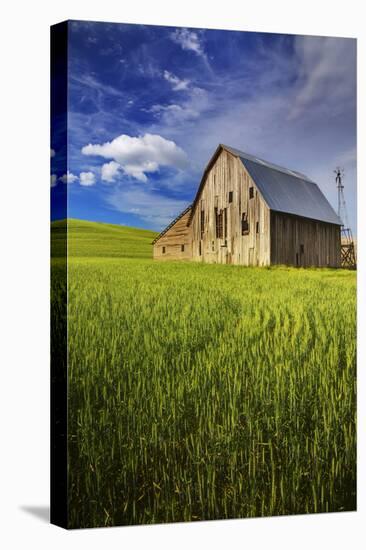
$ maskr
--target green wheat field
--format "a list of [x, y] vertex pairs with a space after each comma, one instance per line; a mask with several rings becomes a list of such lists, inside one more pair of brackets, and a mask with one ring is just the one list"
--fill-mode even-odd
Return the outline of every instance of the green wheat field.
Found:
[[[261, 268], [152, 261], [152, 240], [156, 233], [114, 225], [68, 220], [68, 346], [69, 421], [68, 444], [69, 527], [89, 527], [340, 511], [356, 509], [356, 274], [350, 271], [325, 269]], [[55, 316], [61, 288], [60, 245], [65, 235], [65, 222], [52, 223], [52, 296]]]

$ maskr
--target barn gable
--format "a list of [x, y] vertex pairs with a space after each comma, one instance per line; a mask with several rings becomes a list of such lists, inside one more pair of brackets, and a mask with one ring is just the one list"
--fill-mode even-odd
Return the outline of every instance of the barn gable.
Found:
[[191, 255], [191, 239], [190, 235], [191, 231], [188, 225], [188, 220], [192, 206], [188, 206], [185, 210], [180, 213], [152, 242], [154, 246], [153, 251], [155, 259], [190, 259]]
[[316, 183], [303, 174], [268, 162], [226, 145], [220, 144], [206, 167], [191, 210], [190, 222], [193, 216], [196, 204], [204, 186], [208, 172], [222, 150], [226, 150], [239, 159], [250, 176], [270, 210], [294, 215], [336, 225], [341, 225], [341, 221]]
[[305, 175], [265, 161], [220, 143], [205, 169], [193, 203], [174, 220], [154, 241], [154, 259], [184, 259], [210, 263], [228, 263], [240, 265], [264, 265], [281, 264], [301, 266], [327, 266], [338, 267], [340, 263], [340, 220], [317, 185]]
[[269, 209], [252, 179], [238, 158], [223, 147], [219, 146], [206, 168], [190, 215], [189, 224], [192, 229], [192, 260], [208, 263], [225, 263], [241, 265], [269, 265], [270, 257], [269, 224], [270, 226]]

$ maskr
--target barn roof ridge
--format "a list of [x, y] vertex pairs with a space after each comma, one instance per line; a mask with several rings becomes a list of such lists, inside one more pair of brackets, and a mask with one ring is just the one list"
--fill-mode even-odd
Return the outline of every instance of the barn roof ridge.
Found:
[[240, 150], [232, 147], [225, 144], [220, 144], [220, 146], [235, 155], [250, 161], [255, 162], [262, 165], [267, 167], [284, 173], [307, 181], [315, 185], [317, 184], [304, 174], [298, 171], [289, 169], [280, 165], [267, 161], [263, 159]]
[[302, 173], [279, 166], [229, 146], [220, 143], [213, 154], [205, 168], [195, 197], [191, 206], [191, 210], [187, 225], [191, 223], [198, 200], [204, 186], [207, 174], [222, 149], [239, 158], [260, 192], [265, 202], [270, 210], [294, 215], [331, 224], [343, 225], [325, 196], [316, 183]]

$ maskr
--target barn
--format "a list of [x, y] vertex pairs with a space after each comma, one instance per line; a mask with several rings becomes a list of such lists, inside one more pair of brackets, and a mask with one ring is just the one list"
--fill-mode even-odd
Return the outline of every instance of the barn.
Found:
[[266, 266], [280, 264], [296, 266], [340, 267], [341, 235], [341, 222], [318, 186], [305, 175], [265, 161], [220, 143], [205, 169], [193, 203], [187, 208], [162, 231], [153, 242], [153, 258], [159, 260], [185, 260], [253, 266]]

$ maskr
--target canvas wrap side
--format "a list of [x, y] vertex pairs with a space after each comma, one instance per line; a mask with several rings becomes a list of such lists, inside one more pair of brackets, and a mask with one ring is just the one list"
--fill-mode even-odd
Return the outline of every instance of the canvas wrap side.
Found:
[[[61, 527], [67, 528], [67, 386], [67, 222], [67, 185], [58, 186], [57, 192], [51, 188], [51, 220], [56, 218], [63, 219], [64, 223], [57, 227], [51, 227], [51, 362], [51, 416], [50, 420], [51, 430], [51, 471], [50, 496], [51, 508], [50, 512], [51, 522]], [[67, 62], [68, 40], [68, 25], [66, 21], [51, 27], [51, 150], [57, 150], [57, 157], [58, 161], [57, 170], [58, 174], [67, 173]]]

